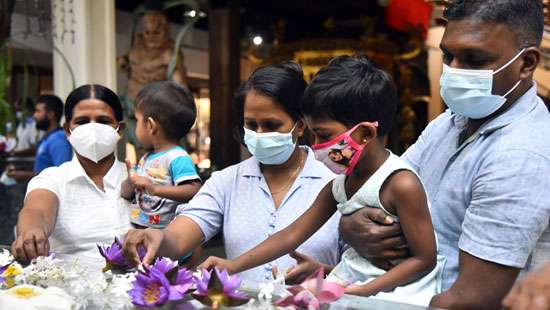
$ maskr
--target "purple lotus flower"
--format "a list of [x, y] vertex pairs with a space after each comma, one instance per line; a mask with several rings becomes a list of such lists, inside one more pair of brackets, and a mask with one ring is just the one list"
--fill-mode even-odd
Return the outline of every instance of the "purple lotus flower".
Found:
[[170, 271], [178, 265], [177, 261], [174, 261], [169, 258], [165, 257], [161, 257], [163, 258], [157, 258], [152, 267], [153, 268], [163, 273], [164, 274], [168, 273]]
[[152, 307], [162, 305], [169, 301], [177, 301], [183, 299], [193, 284], [193, 278], [191, 272], [185, 268], [177, 269], [177, 263], [167, 258], [158, 258], [152, 266], [143, 265], [144, 272], [140, 271], [136, 277], [136, 281], [132, 282], [132, 289], [127, 293], [131, 296], [133, 304], [144, 307]]
[[147, 273], [138, 273], [136, 276], [136, 280], [132, 282], [132, 289], [128, 293], [130, 296], [134, 305], [145, 307], [153, 307], [162, 305], [168, 301], [170, 296], [170, 284], [165, 275], [158, 271], [151, 268]]
[[[101, 255], [105, 258], [106, 262], [106, 266], [103, 268], [103, 272], [114, 269], [118, 269], [125, 270], [131, 269], [131, 265], [127, 261], [123, 255], [122, 248], [122, 242], [115, 236], [114, 242], [109, 246], [101, 246], [97, 244], [98, 249]], [[146, 252], [143, 248], [138, 249], [138, 254], [141, 260], [145, 256]]]
[[185, 268], [180, 268], [177, 272], [175, 279], [175, 281], [171, 284], [170, 289], [175, 297], [178, 293], [180, 297], [175, 300], [183, 299], [186, 293], [190, 290], [194, 283], [193, 276], [191, 272]]
[[230, 276], [226, 270], [220, 271], [215, 267], [214, 272], [205, 270], [201, 270], [201, 277], [195, 277], [195, 283], [197, 287], [197, 291], [193, 293], [193, 297], [205, 305], [211, 306], [214, 309], [218, 309], [225, 306], [232, 307], [241, 305], [246, 303], [249, 299], [245, 294], [237, 290], [240, 286], [241, 282], [240, 278], [236, 275]]
[[199, 294], [204, 294], [204, 295], [208, 294], [208, 284], [210, 280], [212, 271], [208, 271], [207, 269], [201, 269], [200, 271], [201, 275], [199, 276], [193, 276], [193, 279], [195, 283], [196, 287], [196, 293]]

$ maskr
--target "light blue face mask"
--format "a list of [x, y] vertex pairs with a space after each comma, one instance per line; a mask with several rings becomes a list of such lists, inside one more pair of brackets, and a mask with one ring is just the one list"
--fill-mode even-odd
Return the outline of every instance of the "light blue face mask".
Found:
[[452, 68], [443, 63], [443, 72], [440, 79], [440, 84], [441, 88], [440, 93], [442, 98], [448, 107], [456, 114], [473, 119], [482, 119], [496, 112], [506, 101], [506, 97], [519, 86], [521, 79], [504, 95], [496, 95], [492, 94], [493, 76], [507, 67], [512, 63], [523, 53], [525, 49], [523, 49], [507, 63], [496, 71], [490, 70], [476, 70]]
[[292, 133], [296, 126], [296, 124], [289, 133], [270, 132], [268, 133], [260, 133], [244, 128], [244, 141], [249, 151], [260, 163], [268, 165], [278, 165], [287, 161], [294, 151], [296, 144], [293, 140]]

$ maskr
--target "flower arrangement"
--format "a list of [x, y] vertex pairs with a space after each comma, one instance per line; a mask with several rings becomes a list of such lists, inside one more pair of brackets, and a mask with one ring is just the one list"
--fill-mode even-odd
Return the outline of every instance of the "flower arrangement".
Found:
[[[105, 273], [90, 271], [76, 260], [71, 263], [55, 258], [55, 254], [45, 257], [39, 257], [30, 264], [24, 268], [11, 258], [12, 263], [5, 267], [1, 275], [0, 287], [6, 290], [0, 290], [0, 302], [16, 298], [25, 299], [25, 292], [33, 292], [28, 294], [38, 306], [40, 300], [44, 300], [48, 298], [56, 298], [60, 300], [55, 309], [85, 309], [89, 308], [112, 309], [129, 309], [133, 307], [127, 293], [134, 278], [134, 274], [114, 275], [109, 272]], [[70, 296], [71, 307], [59, 308], [59, 306], [68, 303], [67, 299], [61, 296]], [[5, 251], [0, 257], [0, 261], [6, 256]], [[55, 288], [55, 294], [49, 294], [53, 291], [49, 288]], [[19, 289], [11, 291], [13, 294], [6, 293], [15, 288]]]
[[[225, 269], [201, 270], [193, 274], [188, 269], [178, 266], [177, 262], [167, 258], [159, 258], [151, 265], [142, 265], [136, 270], [132, 270], [122, 255], [120, 241], [116, 238], [110, 246], [98, 246], [99, 252], [107, 261], [102, 273], [98, 270], [89, 270], [76, 260], [70, 263], [57, 258], [52, 254], [46, 257], [39, 257], [26, 267], [19, 265], [7, 250], [0, 252], [0, 308], [4, 305], [27, 305], [23, 309], [40, 309], [39, 305], [52, 305], [47, 309], [120, 309], [147, 308], [195, 309], [190, 300], [194, 299], [201, 303], [214, 309], [244, 305], [248, 308], [270, 309], [274, 306], [298, 309], [315, 309], [338, 299], [343, 295], [344, 289], [339, 285], [323, 280], [324, 270], [320, 269], [301, 284], [287, 288], [286, 293], [277, 292], [277, 296], [284, 296], [272, 304], [275, 290], [273, 284], [283, 283], [262, 283], [257, 302], [240, 291], [241, 279], [236, 275], [229, 275]], [[112, 270], [126, 270], [125, 274], [113, 274]]]

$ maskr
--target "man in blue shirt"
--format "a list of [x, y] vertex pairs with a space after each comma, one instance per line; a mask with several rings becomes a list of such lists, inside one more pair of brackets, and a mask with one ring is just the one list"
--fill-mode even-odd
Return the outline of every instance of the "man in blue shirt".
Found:
[[[448, 23], [440, 46], [444, 56], [444, 67], [441, 79], [441, 96], [450, 109], [429, 125], [415, 144], [402, 157], [417, 170], [424, 183], [431, 203], [431, 213], [439, 244], [439, 253], [448, 258], [443, 274], [443, 292], [432, 299], [431, 306], [454, 309], [498, 309], [502, 299], [519, 277], [550, 259], [550, 114], [536, 92], [536, 85], [532, 78], [541, 56], [539, 51], [544, 25], [542, 2], [534, 0], [465, 0], [451, 2], [445, 12]], [[407, 257], [406, 243], [398, 226], [370, 207], [348, 217], [343, 217], [340, 228], [345, 241], [361, 253], [382, 267], [391, 268], [388, 260]]]
[[8, 167], [7, 171], [7, 175], [18, 181], [24, 181], [29, 179], [36, 175], [46, 168], [54, 166], [58, 166], [67, 161], [71, 160], [73, 154], [71, 146], [67, 139], [63, 130], [59, 124], [63, 111], [63, 103], [60, 98], [54, 95], [43, 95], [38, 98], [35, 110], [34, 117], [36, 121], [36, 126], [38, 130], [44, 130], [46, 135], [38, 142], [35, 161], [33, 171], [18, 170], [12, 166]]

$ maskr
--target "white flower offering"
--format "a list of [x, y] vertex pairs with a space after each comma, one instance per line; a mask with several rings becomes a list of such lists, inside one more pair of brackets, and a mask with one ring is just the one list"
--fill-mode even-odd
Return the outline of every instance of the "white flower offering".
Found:
[[29, 285], [18, 285], [6, 290], [0, 290], [0, 309], [34, 310], [72, 310], [75, 304], [74, 299], [63, 290], [57, 287], [42, 288], [37, 286]]

